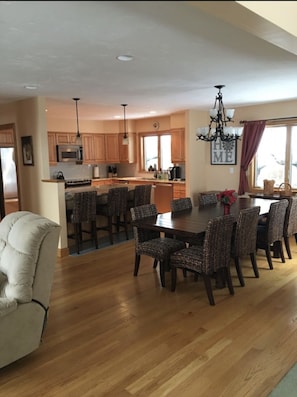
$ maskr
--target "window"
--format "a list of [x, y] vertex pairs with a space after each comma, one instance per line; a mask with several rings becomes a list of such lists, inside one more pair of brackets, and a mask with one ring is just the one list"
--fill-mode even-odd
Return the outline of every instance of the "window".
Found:
[[264, 179], [272, 180], [276, 181], [274, 185], [277, 189], [282, 182], [289, 182], [292, 188], [297, 189], [297, 153], [296, 149], [297, 145], [297, 125], [293, 125], [284, 125], [266, 126], [254, 160], [253, 173], [253, 183], [250, 185], [256, 188], [263, 188], [264, 184]]
[[155, 166], [158, 171], [161, 167], [162, 170], [167, 170], [174, 165], [171, 162], [171, 136], [169, 132], [165, 133], [144, 133], [140, 134], [140, 141], [142, 157], [141, 168], [142, 171], [148, 171], [150, 167], [154, 168]]

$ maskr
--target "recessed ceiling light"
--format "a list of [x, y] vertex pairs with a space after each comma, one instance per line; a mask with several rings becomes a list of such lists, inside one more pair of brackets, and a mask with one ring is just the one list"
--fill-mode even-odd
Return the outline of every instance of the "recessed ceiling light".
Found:
[[25, 89], [32, 90], [36, 90], [38, 87], [38, 85], [36, 84], [28, 84], [24, 86]]
[[117, 56], [117, 59], [121, 61], [129, 61], [133, 60], [133, 56], [129, 55], [121, 55]]

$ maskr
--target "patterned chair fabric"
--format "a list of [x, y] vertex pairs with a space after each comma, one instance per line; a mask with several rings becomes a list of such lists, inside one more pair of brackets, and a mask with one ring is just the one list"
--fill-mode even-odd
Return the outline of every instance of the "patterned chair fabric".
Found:
[[[141, 228], [141, 222], [133, 225], [133, 230], [135, 242], [135, 257], [134, 276], [138, 275], [141, 256], [144, 255], [154, 258], [154, 268], [159, 263], [160, 280], [163, 288], [165, 285], [165, 271], [170, 269], [170, 256], [172, 253], [182, 249], [185, 247], [185, 243], [175, 239], [167, 237], [161, 237], [159, 232]], [[156, 217], [158, 214], [156, 204], [147, 204], [130, 209], [132, 221], [140, 221], [144, 218], [149, 217]]]
[[234, 259], [235, 264], [237, 273], [241, 286], [244, 286], [245, 284], [240, 263], [240, 258], [249, 254], [255, 275], [258, 279], [259, 275], [258, 268], [256, 258], [256, 246], [257, 228], [260, 209], [258, 205], [257, 207], [249, 208], [241, 210], [238, 217], [236, 225], [234, 234], [232, 240], [232, 244], [231, 255]]
[[283, 199], [271, 204], [269, 212], [268, 211], [266, 222], [259, 224], [258, 222], [257, 231], [257, 235], [256, 248], [265, 250], [266, 256], [270, 269], [273, 269], [273, 266], [271, 254], [271, 250], [275, 251], [274, 252], [274, 257], [280, 257], [283, 263], [285, 263], [282, 242], [284, 230], [284, 223], [286, 212], [288, 205], [288, 199]]
[[222, 275], [227, 282], [230, 294], [233, 295], [234, 291], [230, 272], [231, 244], [232, 234], [235, 220], [232, 215], [226, 215], [209, 220], [205, 235], [203, 246], [191, 246], [176, 252], [171, 255], [171, 273], [172, 279], [171, 290], [175, 291], [176, 286], [177, 268], [192, 272], [196, 275], [198, 274], [202, 275], [204, 282], [210, 305], [215, 305], [211, 282], [211, 278], [215, 273]]
[[117, 233], [120, 231], [120, 227], [124, 228], [127, 240], [129, 239], [128, 230], [127, 208], [128, 202], [128, 187], [118, 187], [109, 189], [107, 196], [107, 204], [98, 204], [96, 211], [97, 215], [103, 216], [107, 218], [107, 225], [97, 226], [97, 230], [107, 230], [109, 233], [110, 243], [113, 244], [113, 225], [115, 225]]
[[171, 206], [171, 210], [172, 212], [176, 212], [184, 210], [192, 209], [192, 202], [190, 197], [187, 197], [183, 198], [173, 199], [170, 204]]
[[290, 246], [289, 238], [294, 235], [295, 236], [295, 240], [297, 243], [297, 197], [292, 197], [288, 199], [288, 206], [286, 212], [285, 220], [284, 225], [284, 240], [286, 249], [289, 259], [292, 259], [292, 256]]
[[133, 207], [135, 207], [151, 203], [151, 193], [152, 185], [150, 184], [146, 184], [142, 185], [136, 185], [134, 191], [134, 200]]
[[[187, 197], [183, 198], [173, 199], [170, 204], [172, 213], [173, 212], [178, 212], [192, 209], [193, 208], [191, 199], [190, 197]], [[176, 236], [176, 238], [189, 244], [190, 245], [199, 245], [203, 244], [204, 237], [204, 233], [202, 233], [196, 238], [192, 238], [194, 239], [178, 236]], [[184, 272], [184, 275], [186, 275], [186, 272]]]
[[[98, 243], [96, 227], [96, 205], [97, 191], [87, 191], [81, 192], [74, 193], [73, 200], [73, 210], [68, 215], [68, 222], [74, 225], [74, 233], [67, 236], [70, 238], [74, 238], [76, 242], [76, 246], [77, 254], [81, 253], [80, 252], [80, 244], [82, 241], [82, 234], [84, 233], [91, 234], [92, 238], [94, 241], [96, 249], [98, 248]], [[82, 228], [84, 223], [89, 223], [91, 227], [91, 231]]]
[[217, 197], [215, 193], [210, 193], [208, 194], [203, 194], [199, 196], [199, 206], [203, 206], [213, 204], [217, 204], [218, 200], [217, 201]]

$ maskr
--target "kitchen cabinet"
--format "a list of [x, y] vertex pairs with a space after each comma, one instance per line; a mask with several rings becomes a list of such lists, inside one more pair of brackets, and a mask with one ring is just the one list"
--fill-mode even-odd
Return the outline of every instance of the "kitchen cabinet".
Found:
[[123, 145], [122, 143], [124, 135], [124, 133], [120, 133], [118, 134], [119, 138], [119, 149], [120, 163], [135, 163], [137, 158], [136, 153], [136, 133], [129, 133], [129, 144], [127, 145]]
[[70, 133], [56, 132], [56, 144], [59, 145], [76, 144], [76, 133]]
[[56, 165], [57, 163], [56, 144], [56, 134], [53, 132], [48, 132], [48, 142], [49, 160], [49, 164], [52, 165]]
[[173, 198], [175, 199], [182, 198], [186, 197], [186, 188], [185, 184], [180, 184], [176, 183], [174, 184], [173, 185]]
[[118, 133], [112, 133], [108, 134], [105, 134], [105, 148], [106, 162], [113, 163], [119, 163], [120, 159], [119, 148], [119, 138]]
[[182, 128], [178, 129], [172, 129], [171, 132], [171, 162], [175, 164], [177, 163], [181, 163], [185, 162], [185, 130]]
[[83, 163], [86, 164], [91, 164], [105, 162], [105, 135], [103, 134], [84, 133], [82, 134], [83, 154]]
[[96, 186], [109, 185], [114, 184], [113, 180], [111, 178], [109, 179], [92, 179], [91, 186]]

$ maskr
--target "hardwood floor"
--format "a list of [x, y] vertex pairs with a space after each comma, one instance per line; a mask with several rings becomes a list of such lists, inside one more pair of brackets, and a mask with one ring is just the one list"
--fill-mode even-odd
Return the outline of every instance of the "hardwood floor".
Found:
[[83, 255], [58, 259], [56, 268], [48, 322], [42, 345], [36, 352], [0, 370], [0, 384], [1, 396], [96, 397], [100, 396], [121, 397], [135, 396], [148, 397], [266, 397], [282, 377], [297, 360], [297, 245], [292, 238], [291, 243], [293, 258], [282, 265], [279, 259], [274, 259], [274, 270], [269, 270], [263, 251], [258, 252], [259, 279], [254, 278], [249, 258], [243, 262], [246, 287], [240, 287], [233, 264], [232, 272], [236, 295], [230, 296], [227, 289], [214, 290], [216, 306], [209, 305], [202, 280], [195, 281], [190, 274], [185, 280], [179, 271], [176, 291], [171, 293], [169, 274], [166, 274], [166, 288], [161, 289], [157, 269], [152, 269], [152, 259], [143, 257], [138, 277], [133, 277], [134, 253], [134, 242], [130, 241]]

